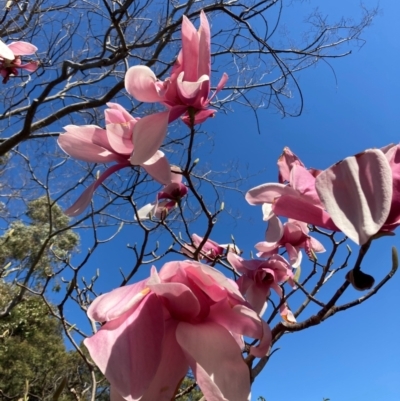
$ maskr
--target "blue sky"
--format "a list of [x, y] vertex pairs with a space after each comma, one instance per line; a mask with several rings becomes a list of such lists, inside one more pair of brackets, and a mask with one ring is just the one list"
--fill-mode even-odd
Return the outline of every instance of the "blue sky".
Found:
[[[343, 158], [372, 147], [380, 147], [392, 142], [399, 143], [400, 114], [399, 109], [400, 84], [398, 71], [400, 43], [400, 27], [398, 23], [400, 4], [392, 0], [381, 0], [380, 5], [382, 12], [363, 36], [367, 41], [361, 49], [353, 49], [352, 56], [332, 61], [337, 80], [329, 67], [322, 63], [301, 73], [299, 80], [304, 96], [304, 110], [301, 117], [284, 119], [272, 109], [259, 111], [260, 135], [257, 131], [254, 116], [249, 110], [241, 110], [227, 115], [220, 113], [202, 127], [213, 135], [214, 149], [211, 157], [204, 149], [197, 152], [201, 163], [210, 163], [215, 169], [235, 159], [245, 168], [248, 163], [250, 173], [262, 172], [248, 179], [241, 187], [245, 191], [253, 186], [277, 180], [276, 161], [285, 146], [289, 146], [308, 167], [325, 168]], [[377, 295], [362, 305], [333, 317], [319, 326], [285, 336], [276, 346], [280, 348], [253, 385], [252, 401], [262, 394], [268, 401], [321, 401], [324, 396], [334, 401], [398, 401], [400, 397], [399, 291], [400, 277], [399, 272]], [[260, 208], [249, 206], [242, 197], [227, 195], [225, 201], [227, 211], [231, 208], [242, 213], [240, 220], [223, 216], [212, 237], [220, 243], [229, 242], [231, 233], [247, 257], [257, 242], [263, 239], [265, 225], [262, 221]], [[105, 291], [119, 282], [118, 267], [129, 266], [131, 253], [124, 246], [136, 242], [131, 230], [125, 228], [112, 244], [104, 246], [102, 252], [91, 260], [92, 268], [103, 266], [102, 277]], [[358, 1], [340, 1], [320, 2], [294, 2], [293, 7], [285, 10], [286, 22], [293, 32], [301, 26], [294, 22], [303, 20], [298, 16], [319, 5], [332, 18], [342, 15], [358, 16]], [[363, 266], [364, 270], [380, 278], [389, 269], [391, 245], [400, 245], [396, 237], [376, 241]], [[345, 298], [349, 299], [362, 295], [351, 289]], [[311, 267], [304, 263], [302, 267], [304, 271]], [[90, 241], [85, 240], [83, 247], [88, 246]], [[377, 4], [368, 0], [365, 5]], [[201, 231], [201, 223], [195, 228]]]

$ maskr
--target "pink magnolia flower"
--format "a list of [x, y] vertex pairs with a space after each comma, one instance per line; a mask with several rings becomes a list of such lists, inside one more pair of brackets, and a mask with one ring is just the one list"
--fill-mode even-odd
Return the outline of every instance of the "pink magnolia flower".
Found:
[[282, 224], [278, 217], [275, 216], [269, 219], [268, 229], [266, 230], [265, 241], [257, 243], [255, 247], [259, 252], [256, 256], [263, 258], [277, 254], [280, 248], [285, 247], [289, 257], [290, 262], [293, 267], [299, 267], [302, 259], [301, 248], [305, 249], [306, 253], [310, 258], [314, 258], [313, 253], [325, 252], [325, 249], [319, 241], [309, 235], [309, 230], [306, 223], [291, 219]]
[[3, 78], [3, 84], [8, 82], [10, 76], [18, 76], [19, 74], [18, 69], [23, 69], [29, 72], [35, 72], [39, 65], [38, 61], [31, 61], [25, 64], [22, 64], [21, 57], [22, 56], [34, 54], [38, 50], [37, 47], [29, 43], [21, 41], [11, 43], [7, 45], [0, 40], [0, 74]]
[[[205, 259], [209, 262], [213, 262], [216, 258], [224, 256], [228, 252], [234, 252], [240, 254], [241, 252], [237, 246], [233, 244], [219, 244], [214, 241], [210, 239], [208, 239], [203, 245], [200, 252], [197, 257], [200, 259]], [[186, 244], [182, 247], [181, 251], [186, 255], [193, 258], [195, 252], [203, 241], [203, 237], [198, 236], [196, 233], [191, 236], [193, 246]]]
[[[157, 143], [161, 144], [166, 134], [168, 122], [172, 122], [183, 114], [183, 121], [190, 126], [201, 123], [215, 114], [215, 110], [209, 109], [209, 105], [213, 97], [225, 86], [228, 76], [224, 73], [213, 95], [209, 98], [210, 91], [211, 55], [210, 28], [205, 14], [202, 10], [200, 14], [200, 28], [198, 32], [186, 16], [182, 16], [182, 49], [171, 71], [171, 76], [164, 81], [159, 81], [153, 71], [146, 66], [134, 66], [129, 69], [125, 78], [125, 85], [127, 92], [141, 102], [160, 102], [168, 108], [168, 120], [156, 130], [159, 135]], [[135, 135], [146, 138], [139, 129], [135, 129]], [[147, 154], [154, 153], [155, 148], [150, 147]]]
[[259, 346], [250, 348], [250, 352], [257, 357], [265, 356], [271, 343], [271, 333], [269, 327], [248, 305], [240, 293], [235, 282], [227, 278], [216, 269], [194, 261], [167, 262], [158, 274], [154, 266], [151, 271], [151, 277], [138, 283], [116, 289], [95, 299], [88, 311], [90, 319], [100, 322], [106, 322], [96, 334], [84, 341], [92, 358], [111, 384], [113, 401], [124, 399], [128, 401], [169, 401], [173, 399], [179, 385], [190, 367], [205, 397], [211, 401], [242, 401], [250, 399], [250, 377], [248, 367], [242, 358], [243, 336], [260, 339]]
[[[290, 264], [281, 256], [276, 254], [266, 260], [259, 260], [255, 259], [249, 260], [245, 260], [241, 257], [233, 253], [229, 253], [227, 258], [232, 267], [240, 273], [241, 275], [237, 282], [239, 289], [256, 312], [262, 316], [267, 306], [266, 302], [272, 288], [282, 300], [283, 293], [279, 283], [288, 282], [294, 289], [295, 283], [293, 280], [293, 273]], [[289, 322], [295, 322], [295, 317], [284, 302], [280, 307], [280, 311], [282, 318]]]
[[157, 195], [156, 201], [144, 206], [138, 210], [138, 216], [141, 221], [155, 217], [159, 219], [164, 219], [170, 211], [175, 208], [183, 197], [187, 195], [188, 189], [182, 182], [182, 176], [181, 171], [177, 166], [173, 166], [174, 171], [171, 172], [170, 180], [161, 191]]
[[[117, 162], [104, 171], [96, 181], [87, 188], [73, 205], [64, 212], [70, 216], [75, 216], [83, 212], [90, 203], [93, 193], [100, 184], [113, 173], [123, 168], [132, 166], [134, 158], [132, 155], [136, 145], [132, 137], [133, 129], [136, 125], [141, 125], [145, 119], [138, 119], [134, 118], [120, 105], [113, 103], [107, 103], [109, 109], [105, 109], [106, 130], [94, 125], [87, 125], [81, 126], [69, 125], [65, 127], [66, 133], [59, 136], [58, 143], [62, 150], [70, 156], [83, 161], [98, 163]], [[150, 175], [157, 181], [162, 184], [166, 184], [170, 182], [171, 178], [170, 166], [163, 152], [157, 150], [152, 157], [140, 164], [146, 171]], [[151, 133], [151, 119], [144, 122], [147, 124], [144, 129]]]
[[289, 185], [274, 183], [264, 184], [250, 190], [246, 195], [247, 201], [251, 204], [260, 204], [267, 203], [272, 205], [272, 209], [275, 214], [294, 219], [318, 226], [336, 231], [341, 231], [358, 244], [364, 244], [375, 234], [380, 231], [392, 230], [400, 224], [400, 166], [399, 145], [389, 145], [381, 150], [377, 149], [369, 149], [359, 154], [349, 157], [322, 171], [307, 171], [301, 164], [295, 164], [291, 166]]
[[278, 179], [279, 183], [290, 182], [290, 173], [292, 169], [293, 165], [299, 165], [305, 167], [299, 158], [287, 147], [285, 147], [282, 154], [279, 158], [277, 163], [279, 171]]

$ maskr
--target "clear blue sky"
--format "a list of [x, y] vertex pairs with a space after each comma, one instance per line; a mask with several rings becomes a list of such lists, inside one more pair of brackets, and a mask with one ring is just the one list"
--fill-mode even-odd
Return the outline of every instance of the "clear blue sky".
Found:
[[[277, 181], [276, 161], [284, 146], [289, 146], [310, 167], [325, 168], [345, 157], [371, 147], [380, 147], [392, 142], [400, 142], [400, 113], [399, 109], [400, 83], [398, 70], [400, 58], [400, 3], [394, 0], [380, 0], [382, 12], [363, 36], [367, 42], [361, 50], [353, 49], [353, 54], [346, 58], [332, 61], [338, 83], [329, 67], [322, 63], [303, 72], [299, 78], [306, 104], [301, 117], [283, 119], [273, 110], [259, 112], [261, 135], [257, 134], [255, 118], [248, 110], [226, 115], [221, 114], [205, 123], [203, 128], [214, 135], [216, 148], [212, 157], [199, 151], [200, 162], [208, 162], [217, 170], [219, 166], [232, 160], [239, 160], [244, 167], [248, 161], [250, 172], [265, 171], [250, 179], [243, 185], [243, 191], [264, 182]], [[335, 316], [317, 327], [284, 337], [277, 345], [280, 349], [273, 357], [253, 386], [252, 401], [262, 394], [268, 401], [321, 401], [324, 396], [334, 401], [400, 401], [400, 321], [399, 317], [400, 295], [400, 272], [375, 297], [358, 307]], [[243, 217], [236, 222], [229, 218], [223, 219], [224, 225], [217, 228], [212, 238], [222, 243], [228, 241], [232, 232], [238, 245], [249, 254], [255, 243], [262, 240], [265, 228], [259, 208], [249, 206], [237, 196], [231, 205], [228, 195], [225, 200], [227, 208], [241, 209]], [[130, 232], [125, 230], [112, 245], [112, 256], [105, 246], [101, 254], [90, 261], [94, 267], [108, 265], [110, 270], [102, 269], [105, 291], [120, 281], [117, 269], [130, 264], [130, 252], [123, 250], [126, 243], [136, 242]], [[332, 17], [341, 15], [358, 16], [358, 1], [346, 0], [324, 2], [311, 0], [307, 2], [294, 2], [294, 6], [284, 11], [288, 27], [294, 30], [298, 28], [294, 21], [303, 20], [298, 16], [318, 6]], [[398, 236], [376, 242], [363, 267], [378, 278], [389, 269], [391, 245], [399, 245]], [[355, 297], [361, 295], [350, 289], [348, 296]], [[373, 5], [377, 3], [369, 0], [364, 4]], [[303, 271], [311, 267], [303, 263]]]

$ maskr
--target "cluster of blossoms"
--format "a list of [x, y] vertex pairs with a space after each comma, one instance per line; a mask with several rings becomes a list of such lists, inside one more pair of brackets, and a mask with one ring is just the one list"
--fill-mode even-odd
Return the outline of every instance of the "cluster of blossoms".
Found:
[[191, 127], [204, 121], [215, 114], [215, 110], [209, 109], [210, 101], [224, 86], [228, 78], [224, 73], [213, 95], [209, 98], [210, 90], [211, 58], [210, 28], [205, 13], [200, 13], [200, 28], [198, 32], [185, 15], [182, 21], [182, 48], [172, 69], [171, 76], [163, 82], [158, 80], [155, 74], [147, 66], [136, 66], [129, 68], [125, 77], [125, 87], [128, 93], [141, 102], [158, 102], [166, 106], [167, 111], [151, 114], [140, 119], [132, 117], [122, 106], [112, 103], [108, 104], [109, 108], [105, 112], [106, 130], [93, 125], [83, 126], [70, 125], [65, 127], [66, 133], [60, 136], [58, 141], [61, 148], [68, 154], [77, 159], [90, 162], [104, 163], [112, 161], [117, 162], [105, 171], [96, 182], [86, 189], [81, 196], [66, 212], [70, 216], [79, 215], [89, 205], [94, 191], [101, 183], [113, 173], [127, 166], [140, 166], [159, 183], [165, 185], [164, 189], [158, 194], [155, 202], [145, 206], [138, 211], [138, 217], [142, 219], [150, 217], [163, 218], [188, 191], [182, 182], [182, 175], [178, 173], [176, 167], [172, 173], [171, 168], [163, 153], [159, 150], [166, 136], [168, 124], [182, 116], [182, 120]]
[[29, 43], [21, 41], [13, 42], [7, 45], [0, 40], [0, 74], [3, 78], [3, 84], [7, 83], [10, 76], [18, 76], [19, 74], [18, 69], [22, 69], [29, 72], [35, 72], [39, 65], [38, 61], [30, 61], [22, 65], [21, 56], [32, 55], [38, 50], [37, 47]]
[[[270, 220], [270, 226], [267, 231], [266, 242], [255, 245], [260, 252], [259, 256], [265, 256], [275, 251], [276, 245], [285, 246], [291, 261], [296, 260], [296, 251], [293, 247], [304, 247], [308, 255], [312, 257], [309, 251], [318, 252], [324, 251], [322, 245], [312, 238], [307, 239], [304, 223], [335, 231], [343, 232], [349, 238], [359, 245], [367, 245], [377, 236], [390, 234], [400, 223], [400, 145], [389, 144], [381, 149], [370, 149], [345, 159], [324, 170], [311, 169], [307, 170], [299, 158], [286, 147], [278, 162], [279, 170], [279, 182], [263, 184], [252, 189], [245, 196], [250, 205], [263, 205], [265, 219]], [[346, 277], [357, 290], [371, 289], [375, 278], [362, 272], [359, 266], [349, 272]], [[293, 233], [293, 223], [299, 227], [296, 244], [290, 242], [289, 248], [286, 242]], [[277, 215], [289, 218], [285, 226], [292, 225], [291, 229], [286, 230], [275, 220]], [[271, 238], [279, 238], [279, 241], [268, 239], [268, 233]]]

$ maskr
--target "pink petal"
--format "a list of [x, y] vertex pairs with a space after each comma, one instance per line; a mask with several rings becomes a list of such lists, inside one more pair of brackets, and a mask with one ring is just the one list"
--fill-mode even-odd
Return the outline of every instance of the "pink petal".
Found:
[[200, 306], [199, 302], [189, 287], [181, 283], [159, 283], [161, 284], [148, 285], [152, 292], [158, 295], [173, 318], [177, 320], [188, 320], [196, 317], [200, 311]]
[[210, 266], [200, 263], [192, 261], [185, 261], [190, 265], [184, 268], [187, 274], [213, 301], [217, 302], [225, 298], [228, 294], [235, 298], [239, 301], [243, 301], [243, 298], [235, 282], [229, 279], [218, 270]]
[[130, 160], [132, 165], [141, 165], [151, 158], [157, 151], [161, 145], [166, 135], [168, 122], [169, 112], [167, 111], [149, 115], [139, 120], [136, 124], [134, 128], [133, 134], [134, 152]]
[[270, 284], [266, 282], [257, 282], [253, 281], [252, 285], [249, 286], [245, 294], [246, 299], [251, 306], [257, 314], [261, 316], [265, 312], [267, 305], [267, 298], [270, 293]]
[[225, 73], [224, 72], [214, 92], [210, 98], [209, 98], [207, 103], [210, 103], [214, 98], [225, 86], [229, 78], [229, 76]]
[[131, 120], [135, 121], [138, 119], [133, 118], [124, 107], [116, 103], [108, 102], [107, 105], [109, 108], [104, 111], [105, 115], [106, 124], [113, 123], [123, 123], [131, 121]]
[[265, 235], [265, 238], [268, 243], [275, 243], [279, 242], [283, 235], [284, 231], [284, 230], [283, 226], [279, 218], [275, 216], [274, 216], [269, 219], [268, 226], [268, 228]]
[[385, 224], [384, 228], [391, 230], [400, 224], [400, 146], [396, 145], [391, 148], [385, 155], [389, 162], [392, 173], [393, 189], [392, 201], [391, 208], [390, 212]]
[[139, 304], [142, 299], [150, 292], [146, 286], [147, 280], [142, 280], [137, 283], [117, 288], [109, 292], [98, 297], [93, 301], [88, 310], [88, 316], [92, 321], [103, 322], [117, 319], [130, 309]]
[[198, 70], [199, 60], [199, 36], [194, 26], [186, 16], [183, 16], [182, 19], [181, 36], [182, 34], [182, 54], [184, 77], [184, 81], [196, 82], [199, 76]]
[[251, 189], [247, 192], [245, 198], [249, 204], [254, 205], [262, 204], [267, 203], [273, 203], [277, 197], [278, 198], [283, 195], [300, 196], [299, 193], [292, 188], [288, 186], [283, 184], [273, 183], [266, 183]]
[[77, 159], [89, 162], [104, 163], [111, 161], [125, 161], [125, 158], [110, 151], [106, 131], [94, 125], [81, 126], [69, 125], [64, 127], [66, 133], [59, 136], [58, 143], [64, 152]]
[[164, 334], [164, 320], [162, 304], [155, 295], [150, 295], [132, 312], [128, 311], [118, 318], [107, 323], [91, 338], [87, 338], [84, 342], [90, 353], [91, 357], [99, 368], [103, 372], [110, 383], [120, 395], [128, 401], [138, 401], [148, 389], [155, 376], [161, 360]]
[[277, 162], [279, 170], [279, 183], [290, 182], [290, 173], [293, 165], [299, 165], [305, 167], [299, 158], [287, 147], [285, 147], [282, 154], [279, 158]]
[[102, 173], [98, 179], [93, 183], [85, 189], [85, 190], [77, 200], [72, 206], [65, 210], [65, 214], [72, 217], [81, 214], [87, 207], [90, 203], [94, 192], [99, 185], [107, 178], [112, 174], [117, 171], [123, 168], [131, 166], [128, 164], [117, 164], [110, 167]]
[[126, 74], [125, 79], [125, 87], [128, 93], [138, 100], [142, 102], [162, 102], [164, 94], [162, 88], [162, 83], [159, 82], [155, 74], [149, 67], [145, 66], [134, 66], [129, 68]]
[[218, 320], [218, 322], [230, 331], [230, 332], [239, 333], [247, 337], [259, 339], [260, 343], [256, 346], [252, 346], [250, 353], [257, 357], [263, 357], [268, 353], [272, 339], [272, 333], [267, 323], [263, 321], [255, 311], [243, 305], [237, 305], [229, 310], [226, 308], [222, 309], [217, 305], [213, 308], [211, 308], [212, 318]]
[[132, 139], [134, 126], [137, 123], [133, 120], [125, 123], [110, 123], [106, 125], [107, 138], [114, 152], [123, 155], [130, 155], [134, 148]]
[[294, 246], [289, 243], [286, 243], [285, 245], [288, 255], [290, 263], [293, 267], [298, 267], [300, 264], [302, 256], [301, 252], [298, 251]]
[[297, 191], [302, 195], [311, 201], [314, 205], [321, 205], [319, 197], [315, 188], [315, 177], [306, 169], [303, 166], [294, 164], [292, 167], [290, 177], [290, 183], [291, 187]]
[[179, 385], [181, 381], [184, 377], [188, 370], [189, 366], [185, 356], [180, 346], [176, 340], [176, 329], [177, 323], [174, 321], [167, 321], [165, 324], [165, 333], [163, 341], [162, 357], [156, 373], [149, 387], [143, 396], [139, 401], [169, 401], [173, 400]]
[[0, 39], [0, 57], [4, 59], [10, 60], [14, 60], [15, 58], [13, 51], [2, 41]]
[[210, 52], [211, 46], [211, 40], [210, 27], [206, 15], [202, 9], [200, 16], [200, 26], [198, 36], [199, 34], [199, 46], [198, 69], [198, 76], [206, 75], [210, 77], [211, 67], [211, 56]]
[[32, 72], [36, 71], [40, 64], [36, 61], [31, 61], [31, 62], [23, 64], [20, 65], [19, 68], [23, 69], [29, 72]]
[[[217, 111], [212, 109], [207, 109], [203, 110], [200, 110], [195, 113], [194, 123], [195, 125], [204, 123], [207, 119], [211, 117], [211, 118], [214, 117]], [[191, 126], [191, 122], [188, 113], [187, 113], [182, 117], [182, 121], [189, 126]]]
[[316, 188], [321, 199], [336, 226], [357, 244], [363, 244], [368, 241], [371, 236], [378, 232], [387, 219], [390, 210], [392, 199], [392, 173], [388, 162], [384, 154], [380, 150], [372, 149], [355, 156], [349, 157], [321, 173], [316, 179]]
[[312, 250], [316, 253], [321, 253], [326, 251], [323, 245], [316, 239], [312, 237], [310, 237], [310, 245]]
[[177, 340], [187, 357], [189, 364], [206, 399], [212, 401], [244, 401], [249, 399], [250, 395], [250, 377], [248, 368], [242, 357], [240, 348], [230, 333], [222, 327], [216, 324], [211, 322], [193, 325], [187, 323], [181, 322], [177, 328], [176, 334]]
[[272, 210], [272, 204], [268, 203], [265, 203], [263, 204], [262, 205], [263, 220], [265, 221], [269, 221], [272, 217], [276, 216], [275, 215]]
[[297, 196], [285, 195], [277, 199], [273, 205], [273, 210], [275, 214], [286, 217], [298, 220], [303, 222], [321, 227], [335, 231], [340, 231], [335, 225], [329, 214], [320, 207], [311, 203], [306, 199]]
[[183, 103], [188, 106], [192, 106], [195, 108], [199, 108], [203, 107], [206, 103], [208, 97], [209, 91], [209, 77], [204, 75], [194, 82], [186, 81], [183, 80], [183, 72], [178, 76], [177, 83], [177, 87], [180, 98]]
[[171, 167], [165, 155], [162, 151], [157, 151], [151, 158], [141, 165], [151, 177], [160, 183], [166, 185], [171, 182], [172, 176], [171, 171]]
[[30, 55], [35, 53], [38, 49], [37, 47], [29, 43], [21, 41], [17, 41], [19, 42], [13, 42], [8, 45], [9, 49], [17, 56]]

